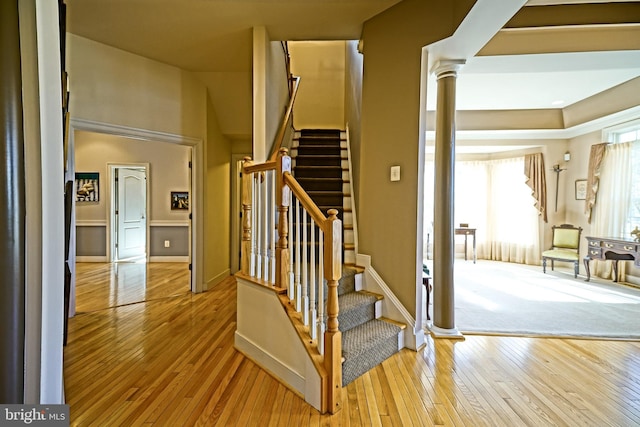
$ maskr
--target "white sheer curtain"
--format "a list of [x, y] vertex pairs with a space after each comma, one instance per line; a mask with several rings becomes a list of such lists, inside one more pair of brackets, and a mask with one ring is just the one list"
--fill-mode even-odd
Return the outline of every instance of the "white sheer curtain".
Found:
[[[632, 152], [634, 145], [638, 148], [639, 144], [635, 142], [611, 144], [606, 148], [601, 168], [600, 181], [596, 204], [594, 208], [592, 234], [598, 236], [616, 238], [624, 237], [630, 205], [632, 180], [628, 178], [632, 176]], [[605, 278], [612, 278], [612, 263], [605, 261], [592, 261], [592, 271], [595, 275]], [[624, 280], [624, 262], [619, 264], [619, 272], [621, 280]]]
[[[470, 227], [477, 229], [477, 258], [538, 265], [540, 261], [539, 230], [539, 218], [530, 189], [526, 184], [526, 178], [524, 174], [524, 157], [485, 161], [457, 161], [455, 167], [455, 224], [468, 223]], [[433, 187], [432, 178], [433, 162], [428, 162], [425, 169], [425, 229], [431, 226], [433, 207]]]

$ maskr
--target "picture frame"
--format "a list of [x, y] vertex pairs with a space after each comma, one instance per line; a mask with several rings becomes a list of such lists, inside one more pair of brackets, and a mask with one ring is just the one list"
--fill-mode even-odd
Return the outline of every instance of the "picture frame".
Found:
[[170, 202], [171, 210], [189, 210], [189, 193], [186, 191], [171, 191]]
[[580, 179], [575, 181], [575, 199], [578, 200], [584, 200], [586, 199], [587, 189], [587, 180], [585, 179]]
[[99, 172], [77, 172], [75, 175], [75, 192], [76, 202], [82, 203], [83, 202], [99, 202], [100, 187], [99, 180]]

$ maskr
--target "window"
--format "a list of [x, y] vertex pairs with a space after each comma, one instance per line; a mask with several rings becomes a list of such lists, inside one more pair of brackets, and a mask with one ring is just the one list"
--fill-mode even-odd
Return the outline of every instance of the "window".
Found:
[[629, 236], [631, 232], [636, 226], [640, 228], [640, 124], [636, 122], [632, 126], [616, 131], [609, 132], [609, 140], [615, 143], [631, 143], [631, 160], [630, 193], [629, 210], [622, 234], [625, 236]]

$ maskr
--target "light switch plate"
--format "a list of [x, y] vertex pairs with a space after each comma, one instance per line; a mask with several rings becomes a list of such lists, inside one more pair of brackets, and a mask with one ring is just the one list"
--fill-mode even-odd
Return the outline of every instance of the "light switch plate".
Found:
[[400, 181], [400, 166], [392, 166], [390, 170], [390, 179], [392, 182], [396, 181]]

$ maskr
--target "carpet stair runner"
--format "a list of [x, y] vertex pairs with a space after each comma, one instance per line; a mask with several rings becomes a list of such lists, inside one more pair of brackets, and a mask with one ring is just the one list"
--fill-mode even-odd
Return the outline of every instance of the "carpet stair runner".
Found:
[[330, 209], [337, 209], [339, 218], [343, 221], [343, 259], [345, 264], [355, 266], [355, 251], [351, 202], [349, 174], [345, 131], [330, 129], [306, 129], [296, 132], [291, 154], [293, 161], [293, 174], [301, 185], [324, 214]]
[[338, 290], [340, 311], [338, 316], [339, 328], [342, 333], [343, 387], [396, 353], [402, 346], [404, 325], [380, 318], [382, 296], [361, 290], [358, 283], [362, 280], [362, 269], [355, 267], [355, 256], [349, 192], [345, 191], [348, 187], [348, 161], [342, 132], [338, 130], [302, 130], [295, 140], [292, 155], [294, 164], [293, 173], [297, 180], [324, 214], [330, 209], [338, 209], [338, 216], [343, 222], [343, 238], [344, 256], [343, 277], [339, 280]]
[[381, 296], [367, 291], [358, 290], [357, 281], [362, 279], [362, 274], [357, 268], [343, 267], [343, 277], [339, 280], [338, 290], [340, 311], [338, 316], [339, 328], [342, 333], [343, 381], [344, 387], [366, 372], [378, 365], [398, 351], [402, 344], [404, 326], [379, 317]]

